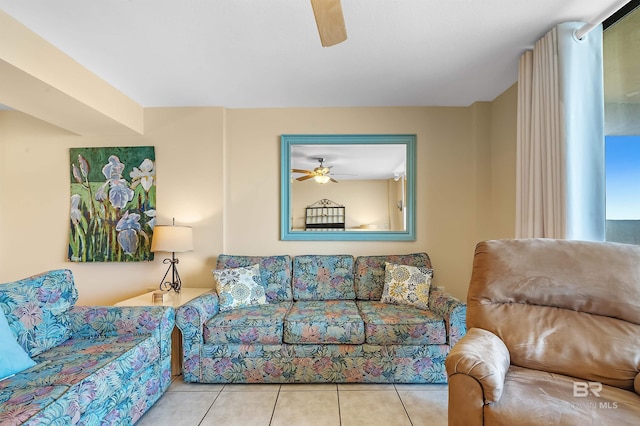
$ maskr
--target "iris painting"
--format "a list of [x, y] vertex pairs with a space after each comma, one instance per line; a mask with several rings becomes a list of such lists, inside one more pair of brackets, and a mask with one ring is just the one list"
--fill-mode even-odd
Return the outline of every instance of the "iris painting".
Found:
[[70, 228], [68, 257], [71, 262], [121, 262], [153, 260], [153, 254], [150, 250], [156, 214], [155, 156], [154, 147], [139, 147], [87, 148], [70, 148], [71, 197], [70, 202]]

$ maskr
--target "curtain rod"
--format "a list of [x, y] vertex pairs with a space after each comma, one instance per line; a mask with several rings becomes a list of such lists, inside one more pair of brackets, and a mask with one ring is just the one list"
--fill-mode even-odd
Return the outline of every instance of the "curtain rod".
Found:
[[609, 9], [608, 9], [600, 15], [584, 25], [575, 31], [574, 34], [577, 39], [580, 40], [585, 36], [593, 29], [599, 25], [629, 2], [629, 0], [624, 0], [616, 3]]

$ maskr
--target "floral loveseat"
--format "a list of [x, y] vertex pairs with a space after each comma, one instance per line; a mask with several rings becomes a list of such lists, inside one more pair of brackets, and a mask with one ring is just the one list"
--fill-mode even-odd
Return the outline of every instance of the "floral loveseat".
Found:
[[174, 324], [174, 309], [170, 307], [97, 307], [74, 306], [78, 296], [71, 270], [55, 270], [15, 282], [0, 285], [0, 314], [5, 318], [25, 357], [31, 357], [34, 365], [0, 381], [0, 424], [57, 424], [62, 425], [133, 424], [147, 411], [169, 386], [171, 379], [171, 334]]
[[355, 259], [347, 255], [271, 256], [267, 257], [219, 255], [216, 270], [259, 265], [259, 279], [265, 290], [267, 303], [220, 312], [220, 299], [215, 291], [208, 292], [177, 309], [176, 322], [183, 334], [183, 373], [185, 381], [207, 383], [362, 382], [385, 383], [443, 383], [447, 381], [444, 361], [452, 346], [465, 334], [466, 306], [440, 289], [432, 287], [426, 296], [423, 309], [408, 305], [380, 303], [385, 283], [386, 263], [431, 268], [430, 260], [426, 252], [408, 255], [362, 256]]

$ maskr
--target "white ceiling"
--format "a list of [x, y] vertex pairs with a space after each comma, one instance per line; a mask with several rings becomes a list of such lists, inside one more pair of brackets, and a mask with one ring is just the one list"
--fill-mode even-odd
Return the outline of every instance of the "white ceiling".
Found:
[[490, 101], [516, 81], [518, 56], [557, 23], [568, 21], [590, 21], [621, 0], [342, 0], [348, 35], [348, 41], [329, 48], [321, 47], [310, 3], [304, 0], [0, 0], [0, 8], [114, 86], [144, 107], [181, 106], [222, 106], [230, 108], [265, 107], [410, 106], [467, 106], [476, 101]]
[[[330, 175], [337, 180], [356, 180], [389, 179], [397, 175], [404, 175], [406, 171], [406, 146], [401, 144], [361, 145], [305, 145], [293, 144], [291, 148], [291, 167], [297, 169], [312, 170], [320, 165], [318, 158], [324, 158], [323, 166], [330, 168]], [[304, 174], [294, 173], [292, 177], [297, 178]]]

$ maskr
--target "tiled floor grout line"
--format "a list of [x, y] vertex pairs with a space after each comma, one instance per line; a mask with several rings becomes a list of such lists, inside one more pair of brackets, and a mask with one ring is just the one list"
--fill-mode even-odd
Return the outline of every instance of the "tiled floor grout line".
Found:
[[337, 398], [339, 422], [339, 426], [342, 426], [342, 420], [340, 404], [340, 394], [338, 385], [336, 383], [336, 392]]
[[278, 391], [274, 405], [269, 423], [269, 426], [272, 424], [275, 413], [275, 412], [279, 398], [282, 386], [280, 384], [278, 387]]
[[401, 397], [397, 388], [394, 383], [394, 390], [395, 390], [398, 397], [409, 420], [411, 426], [413, 426], [413, 423], [404, 402]]
[[[271, 392], [276, 393], [276, 397], [271, 408], [271, 413], [264, 412], [265, 416], [261, 417], [261, 421], [269, 420], [263, 425], [274, 426], [275, 414], [281, 396], [283, 396], [283, 404], [288, 400], [285, 394], [290, 391], [294, 393], [312, 391], [319, 392], [323, 391], [336, 393], [336, 397], [338, 420], [338, 426], [343, 426], [341, 401], [342, 397], [349, 396], [348, 401], [358, 391], [389, 391], [394, 390], [401, 403], [410, 426], [415, 426], [414, 421], [423, 422], [423, 414], [417, 411], [418, 414], [412, 412], [416, 410], [413, 404], [415, 404], [413, 396], [414, 390], [420, 394], [428, 393], [434, 391], [446, 390], [446, 388], [424, 386], [424, 388], [418, 387], [409, 387], [395, 383], [389, 384], [392, 386], [377, 387], [369, 388], [356, 386], [352, 390], [348, 387], [341, 388], [340, 384], [335, 384], [330, 388], [325, 386], [318, 389], [303, 387], [300, 391], [293, 387], [288, 387], [283, 390], [283, 385], [279, 384], [276, 388], [271, 387]], [[202, 392], [207, 393], [209, 398], [211, 393], [217, 393], [207, 407], [206, 403], [201, 405], [196, 416], [191, 416], [191, 422], [187, 425], [185, 417], [183, 423], [177, 423], [185, 426], [203, 426], [208, 423], [203, 420], [214, 418], [217, 408], [216, 404], [218, 400], [222, 398], [223, 391], [234, 392], [249, 393], [254, 391], [267, 391], [264, 389], [257, 389], [242, 387], [238, 388], [234, 388], [229, 384], [223, 384], [215, 390], [193, 388], [189, 387], [183, 387], [181, 378], [177, 377], [172, 380], [173, 392], [180, 394], [188, 394], [193, 391]], [[405, 395], [408, 399], [406, 402], [400, 394], [400, 390], [411, 395]], [[412, 418], [410, 411], [418, 417]], [[268, 411], [268, 406], [263, 407]], [[268, 420], [265, 415], [269, 415]], [[340, 394], [344, 391], [345, 395]], [[282, 417], [280, 413], [278, 418]], [[345, 412], [346, 415], [350, 414]]]
[[222, 389], [224, 389], [224, 385], [223, 388], [218, 391], [216, 396], [209, 407], [204, 414], [202, 418], [198, 423], [198, 426], [202, 425], [202, 423], [209, 413], [213, 407], [213, 406], [222, 393]]

